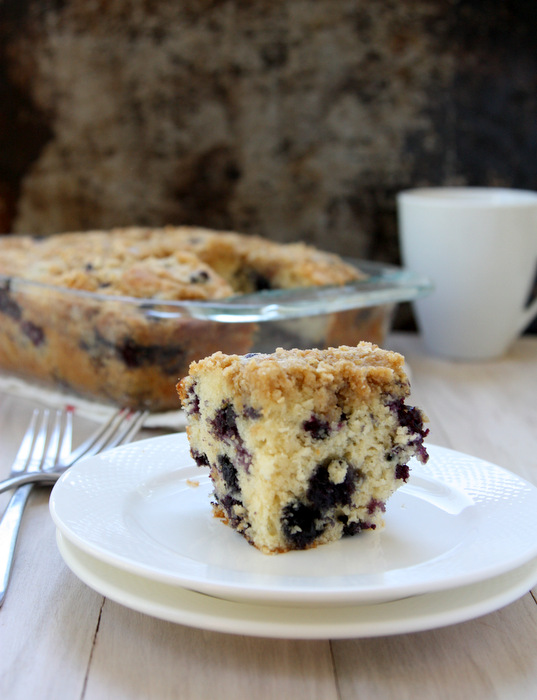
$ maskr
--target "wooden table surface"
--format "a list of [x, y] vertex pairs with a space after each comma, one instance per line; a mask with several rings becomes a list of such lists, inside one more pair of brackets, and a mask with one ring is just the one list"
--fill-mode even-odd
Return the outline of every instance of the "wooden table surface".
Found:
[[[375, 700], [484, 699], [534, 700], [537, 696], [537, 604], [531, 592], [506, 607], [473, 620], [428, 631], [362, 639], [312, 641], [256, 638], [201, 630], [152, 618], [104, 598], [80, 581], [63, 562], [56, 545], [55, 529], [48, 510], [49, 489], [33, 491], [20, 534], [12, 582], [0, 614], [0, 698], [7, 700], [76, 700], [196, 698], [254, 698]], [[417, 336], [396, 333], [387, 344], [405, 355], [412, 373], [413, 402], [426, 410], [430, 419], [430, 442], [489, 460], [537, 484], [537, 338], [526, 337], [518, 341], [505, 359], [477, 364], [454, 363], [427, 357]], [[0, 395], [0, 477], [7, 474], [28, 414], [18, 414], [12, 396]]]

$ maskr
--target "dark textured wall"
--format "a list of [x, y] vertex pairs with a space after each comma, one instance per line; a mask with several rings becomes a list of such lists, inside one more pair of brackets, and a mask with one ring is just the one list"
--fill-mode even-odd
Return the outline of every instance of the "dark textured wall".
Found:
[[502, 185], [537, 189], [537, 14], [534, 1], [378, 0], [242, 0], [3, 0], [0, 4], [0, 230], [37, 233], [128, 224], [194, 223], [262, 234], [278, 240], [305, 240], [337, 252], [394, 262], [398, 261], [394, 195], [399, 189], [426, 184]]

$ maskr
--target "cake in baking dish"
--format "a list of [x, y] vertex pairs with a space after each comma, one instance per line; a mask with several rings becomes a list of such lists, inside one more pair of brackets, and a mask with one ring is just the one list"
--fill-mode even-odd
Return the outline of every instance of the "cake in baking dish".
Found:
[[225, 355], [221, 351], [191, 365], [189, 375], [179, 382], [178, 391], [188, 419], [187, 432], [193, 459], [201, 467], [209, 467], [214, 490], [213, 512], [265, 554], [305, 549], [382, 526], [387, 498], [409, 478], [409, 460], [413, 457], [426, 463], [424, 415], [418, 408], [405, 404], [410, 391], [402, 356], [365, 341], [354, 347], [302, 350], [277, 350], [272, 354]]
[[[177, 409], [176, 383], [188, 370], [189, 364], [218, 350], [228, 353], [244, 353], [252, 348], [257, 332], [257, 324], [212, 321], [198, 316], [192, 311], [197, 304], [253, 293], [260, 290], [345, 284], [364, 276], [337, 256], [303, 244], [279, 244], [256, 236], [184, 226], [169, 226], [162, 228], [130, 227], [112, 230], [65, 233], [38, 238], [20, 235], [0, 236], [0, 369], [78, 395], [130, 407], [161, 411]], [[369, 329], [371, 321], [367, 316], [348, 327]], [[189, 311], [175, 302], [193, 302]]]

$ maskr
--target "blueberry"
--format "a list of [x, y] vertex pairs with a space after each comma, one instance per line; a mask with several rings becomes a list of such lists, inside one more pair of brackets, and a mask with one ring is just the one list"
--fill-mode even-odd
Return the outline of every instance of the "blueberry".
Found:
[[398, 479], [402, 479], [405, 483], [408, 479], [410, 474], [410, 470], [408, 466], [409, 465], [403, 464], [401, 465], [397, 465], [397, 466], [395, 470], [395, 478]]
[[189, 279], [190, 283], [196, 284], [203, 283], [207, 282], [210, 278], [208, 272], [204, 270], [195, 272], [191, 275]]
[[124, 343], [118, 346], [118, 351], [127, 366], [133, 368], [141, 366], [147, 363], [148, 354], [147, 349], [136, 343], [130, 339], [127, 339]]
[[161, 367], [167, 372], [178, 372], [183, 364], [183, 357], [184, 353], [181, 347], [177, 345], [167, 346], [157, 345], [143, 345], [138, 343], [130, 338], [128, 338], [116, 346], [116, 351], [123, 360], [126, 366], [132, 368], [155, 365]]
[[327, 463], [319, 464], [310, 478], [306, 498], [311, 504], [323, 514], [337, 506], [349, 505], [356, 486], [356, 482], [357, 470], [350, 465], [347, 466], [347, 471], [344, 479], [341, 483], [335, 484], [330, 479], [328, 466], [331, 460]]
[[3, 287], [0, 287], [0, 312], [17, 321], [21, 319], [22, 313], [20, 306], [14, 300], [11, 296], [11, 290], [10, 281], [8, 280]]
[[329, 423], [312, 414], [312, 415], [308, 420], [303, 423], [303, 428], [306, 432], [310, 433], [312, 438], [318, 440], [326, 439], [330, 435], [331, 431]]
[[32, 322], [22, 320], [22, 311], [20, 305], [11, 297], [11, 288], [9, 279], [0, 290], [0, 312], [4, 314], [15, 321], [19, 322], [22, 333], [28, 337], [34, 346], [39, 346], [45, 341], [45, 334], [43, 328]]
[[367, 506], [367, 510], [370, 515], [374, 514], [378, 510], [385, 512], [386, 510], [386, 506], [385, 502], [374, 498], [372, 498], [369, 502]]
[[338, 423], [337, 425], [337, 429], [340, 430], [344, 427], [348, 420], [348, 415], [344, 412], [342, 412]]
[[247, 406], [243, 411], [243, 417], [249, 419], [253, 420], [257, 420], [262, 417], [262, 412], [255, 408], [250, 406]]
[[196, 463], [198, 467], [209, 467], [210, 465], [208, 458], [206, 454], [193, 449], [192, 448], [191, 453], [192, 457]]
[[216, 412], [214, 418], [211, 422], [214, 435], [219, 439], [228, 444], [233, 444], [236, 449], [236, 460], [237, 466], [241, 467], [247, 472], [253, 458], [249, 452], [244, 448], [243, 441], [239, 433], [237, 423], [237, 415], [233, 406], [229, 403], [225, 402]]
[[252, 456], [244, 447], [242, 443], [237, 445], [236, 450], [236, 454], [237, 464], [242, 467], [244, 471], [248, 472], [252, 461]]
[[376, 529], [376, 525], [366, 522], [360, 521], [348, 523], [343, 529], [343, 536], [347, 537], [350, 536], [354, 536], [367, 529]]
[[423, 438], [427, 436], [429, 432], [429, 429], [424, 429], [423, 424], [422, 414], [416, 407], [408, 406], [405, 404], [403, 399], [399, 399], [388, 404], [391, 410], [395, 412], [401, 426], [406, 427], [411, 432], [418, 434]]
[[238, 505], [242, 505], [240, 501], [228, 494], [221, 499], [217, 499], [219, 504], [223, 509], [226, 515], [229, 520], [229, 524], [236, 529], [240, 523], [242, 519], [234, 513], [234, 507]]
[[257, 291], [269, 290], [273, 288], [272, 287], [270, 280], [264, 275], [256, 271], [250, 271], [249, 275], [253, 288]]
[[236, 493], [240, 493], [240, 487], [238, 481], [237, 471], [230, 458], [226, 455], [219, 455], [217, 458], [218, 465], [227, 488], [231, 492]]
[[317, 509], [304, 503], [297, 502], [293, 502], [283, 508], [281, 519], [283, 533], [289, 543], [297, 549], [304, 549], [309, 545], [322, 533], [323, 529], [318, 529], [316, 523], [320, 518], [320, 514]]
[[45, 338], [45, 334], [42, 327], [35, 324], [30, 321], [23, 321], [21, 324], [21, 329], [24, 334], [28, 337], [34, 346], [39, 346], [44, 342]]
[[412, 444], [416, 447], [418, 459], [425, 464], [429, 457], [423, 443], [424, 438], [429, 434], [429, 429], [424, 428], [422, 416], [421, 412], [415, 407], [406, 406], [403, 399], [398, 399], [388, 404], [389, 408], [397, 415], [400, 425], [408, 429], [408, 431], [417, 435]]
[[228, 403], [224, 403], [221, 408], [216, 411], [214, 419], [212, 421], [213, 430], [217, 438], [221, 439], [227, 442], [234, 440], [240, 441], [236, 420], [237, 415], [232, 405]]
[[187, 394], [186, 407], [186, 411], [189, 415], [194, 416], [200, 414], [200, 400], [195, 390], [195, 386], [193, 383], [188, 389]]

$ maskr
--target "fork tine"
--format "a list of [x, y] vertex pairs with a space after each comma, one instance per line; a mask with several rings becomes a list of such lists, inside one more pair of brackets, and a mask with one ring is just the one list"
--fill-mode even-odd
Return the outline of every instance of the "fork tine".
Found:
[[107, 445], [101, 447], [101, 452], [104, 449], [110, 449], [125, 442], [129, 442], [132, 438], [139, 431], [146, 419], [149, 413], [148, 411], [144, 411], [140, 412], [133, 412], [127, 417], [128, 419], [121, 428], [119, 426], [117, 431], [106, 444]]
[[93, 454], [99, 449], [95, 446], [101, 443], [104, 435], [105, 439], [116, 422], [124, 415], [128, 413], [128, 409], [120, 409], [112, 415], [108, 421], [96, 430], [93, 434], [71, 453], [65, 463], [67, 467], [70, 466], [84, 456], [88, 456]]
[[23, 437], [12, 467], [12, 472], [17, 472], [25, 470], [33, 451], [33, 447], [35, 439], [36, 427], [41, 411], [36, 408], [33, 411], [29, 424]]
[[62, 435], [62, 440], [58, 452], [56, 463], [61, 464], [65, 463], [69, 458], [71, 454], [73, 427], [73, 417], [74, 409], [70, 406], [68, 406], [65, 411], [64, 416], [65, 417], [63, 434]]
[[[5, 511], [0, 521], [0, 607], [3, 603], [10, 580], [13, 565], [15, 550], [23, 514], [33, 485], [29, 484], [17, 489], [11, 498]], [[14, 467], [16, 473], [39, 471], [46, 458], [45, 448], [50, 441], [48, 437], [49, 413], [48, 409], [42, 412], [34, 410], [29, 427], [24, 436], [17, 460], [21, 454], [20, 461]], [[20, 470], [24, 453], [23, 448], [28, 450], [23, 468]], [[38, 424], [37, 433], [35, 430]]]
[[39, 470], [44, 462], [46, 454], [45, 452], [45, 448], [48, 441], [47, 436], [48, 432], [49, 410], [45, 409], [42, 413], [41, 418], [34, 442], [31, 456], [27, 464], [27, 471], [35, 471]]
[[[0, 494], [11, 489], [31, 483], [52, 484], [68, 469], [78, 460], [84, 457], [91, 456], [120, 444], [130, 442], [142, 427], [150, 411], [137, 412], [127, 409], [122, 409], [113, 415], [103, 428], [98, 430], [76, 450], [70, 453], [67, 458], [59, 460], [53, 469], [44, 469], [32, 470], [29, 474], [24, 468], [16, 474], [0, 482]], [[67, 413], [67, 422], [73, 417]], [[67, 426], [67, 431], [70, 439], [70, 430]]]
[[68, 409], [66, 410], [57, 410], [54, 418], [52, 432], [50, 436], [40, 465], [40, 469], [47, 470], [54, 468], [59, 462], [62, 455], [67, 457], [70, 453], [72, 434], [72, 411]]
[[52, 426], [50, 434], [48, 437], [46, 448], [43, 449], [42, 458], [39, 467], [45, 469], [53, 466], [57, 457], [61, 444], [60, 440], [62, 431], [61, 422], [62, 412], [57, 410], [55, 416], [52, 422]]
[[[127, 409], [122, 409], [115, 414], [106, 426], [107, 429], [101, 433], [99, 439], [94, 441], [86, 450], [83, 455], [78, 456], [78, 460], [82, 456], [91, 456], [120, 444], [133, 436], [140, 428], [149, 412], [138, 412]], [[68, 462], [72, 463], [71, 458]]]
[[121, 439], [121, 444], [126, 442], [130, 442], [143, 426], [147, 418], [151, 413], [147, 410], [135, 414], [131, 426]]

